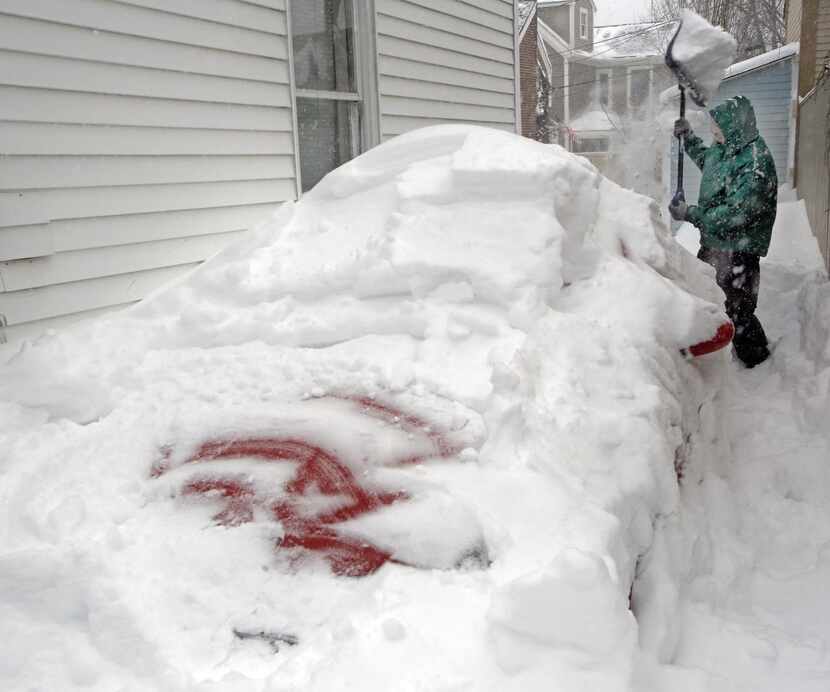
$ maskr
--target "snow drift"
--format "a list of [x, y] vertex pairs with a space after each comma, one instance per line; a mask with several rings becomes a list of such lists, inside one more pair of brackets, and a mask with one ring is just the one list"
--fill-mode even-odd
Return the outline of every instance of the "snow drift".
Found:
[[[604, 180], [588, 162], [559, 148], [481, 128], [442, 125], [399, 137], [333, 172], [299, 203], [285, 205], [273, 219], [181, 281], [126, 312], [27, 345], [0, 372], [2, 458], [0, 494], [0, 631], [7, 643], [0, 678], [4, 689], [265, 690], [413, 689], [448, 690], [625, 689], [654, 662], [671, 657], [673, 601], [670, 590], [634, 589], [634, 614], [627, 608], [638, 565], [645, 585], [655, 522], [678, 506], [678, 475], [690, 476], [715, 436], [714, 398], [723, 355], [689, 363], [679, 349], [710, 337], [724, 318], [711, 273], [672, 240], [654, 202]], [[378, 502], [374, 512], [337, 524], [338, 537], [370, 544], [392, 559], [362, 579], [338, 577], [324, 560], [285, 561], [279, 542], [290, 530], [278, 510], [296, 479], [297, 466], [244, 456], [192, 464], [215, 440], [262, 439], [263, 435], [315, 445], [338, 459], [338, 471], [377, 493], [404, 493], [411, 503]], [[213, 496], [189, 496], [181, 489], [211, 473], [232, 474], [252, 499], [225, 525], [215, 519], [232, 495], [216, 483]], [[340, 506], [336, 493], [305, 486], [292, 497], [314, 516]], [[347, 401], [379, 402], [375, 411], [400, 411], [391, 417], [353, 408]], [[471, 546], [480, 558], [473, 566], [463, 560]]]

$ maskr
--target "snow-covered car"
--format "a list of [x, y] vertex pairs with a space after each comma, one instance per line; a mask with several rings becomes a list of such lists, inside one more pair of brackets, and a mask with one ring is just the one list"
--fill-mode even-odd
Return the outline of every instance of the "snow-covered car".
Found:
[[179, 282], [126, 311], [26, 345], [0, 372], [3, 455], [0, 491], [0, 629], [5, 641], [0, 683], [3, 689], [194, 690], [526, 690], [619, 689], [648, 651], [656, 660], [672, 633], [672, 594], [652, 587], [671, 562], [654, 540], [655, 526], [677, 508], [679, 478], [695, 472], [698, 439], [715, 434], [712, 403], [726, 352], [694, 360], [729, 343], [729, 327], [710, 271], [674, 242], [654, 202], [605, 180], [588, 162], [561, 149], [481, 127], [440, 126], [398, 137], [334, 171], [299, 202], [284, 205], [274, 218]]

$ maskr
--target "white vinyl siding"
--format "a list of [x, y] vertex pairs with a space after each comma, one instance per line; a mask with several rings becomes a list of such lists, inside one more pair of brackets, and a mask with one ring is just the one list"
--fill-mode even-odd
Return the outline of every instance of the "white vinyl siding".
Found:
[[517, 126], [515, 100], [514, 8], [511, 0], [375, 0], [376, 12], [381, 129], [384, 139], [424, 126], [445, 123], [471, 123], [515, 132]]
[[247, 228], [268, 216], [277, 203], [296, 196], [286, 16], [284, 0], [0, 0], [0, 320], [5, 318], [9, 340], [129, 304], [212, 255]]
[[[0, 337], [13, 341], [131, 304], [194, 267], [297, 194], [296, 107], [288, 31], [287, 0], [0, 0]], [[468, 123], [516, 131], [514, 9], [512, 0], [375, 0], [374, 5], [356, 0], [368, 61], [362, 74], [361, 117], [375, 135], [362, 138], [361, 148], [417, 128], [440, 123]]]

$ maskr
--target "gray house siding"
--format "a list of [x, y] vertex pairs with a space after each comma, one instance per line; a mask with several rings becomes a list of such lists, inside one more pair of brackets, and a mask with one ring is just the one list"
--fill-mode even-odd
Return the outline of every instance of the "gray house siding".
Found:
[[577, 117], [591, 106], [594, 95], [595, 68], [590, 65], [572, 62], [570, 65], [570, 87], [569, 91], [570, 95], [570, 115], [572, 119]]
[[376, 0], [379, 85], [382, 137], [387, 139], [419, 127], [442, 123], [465, 122], [517, 132], [515, 101], [514, 42], [514, 8], [511, 0], [477, 0], [473, 3], [462, 0]]
[[551, 94], [552, 104], [550, 114], [559, 123], [564, 123], [564, 106], [566, 89], [565, 82], [565, 62], [562, 56], [550, 50], [551, 68], [552, 66], [551, 79], [553, 86]]
[[538, 10], [538, 16], [560, 36], [569, 44], [571, 40], [571, 27], [570, 10], [569, 6], [565, 5], [566, 6], [550, 7], [539, 6]]
[[[580, 50], [589, 51], [593, 51], [594, 19], [594, 14], [592, 0], [578, 0], [575, 4], [574, 11], [575, 36], [574, 43], [576, 49]], [[587, 10], [588, 18], [588, 24], [587, 39], [582, 39], [580, 35], [580, 10]]]

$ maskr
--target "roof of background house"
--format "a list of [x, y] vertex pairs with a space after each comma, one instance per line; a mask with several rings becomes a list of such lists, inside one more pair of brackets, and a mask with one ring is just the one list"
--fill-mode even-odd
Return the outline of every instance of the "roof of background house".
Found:
[[523, 26], [536, 6], [536, 0], [519, 0], [518, 5], [519, 20], [520, 26]]
[[634, 23], [604, 26], [597, 26], [594, 30], [594, 57], [601, 57], [610, 60], [626, 58], [661, 56], [665, 54], [666, 49], [676, 27], [674, 22], [641, 22]]
[[733, 77], [771, 65], [799, 54], [800, 44], [796, 43], [791, 43], [768, 52], [734, 64], [726, 70], [723, 78], [726, 79]]
[[[544, 7], [566, 5], [574, 4], [577, 0], [538, 0], [538, 5]], [[595, 12], [597, 10], [595, 1], [592, 0], [592, 4]]]

